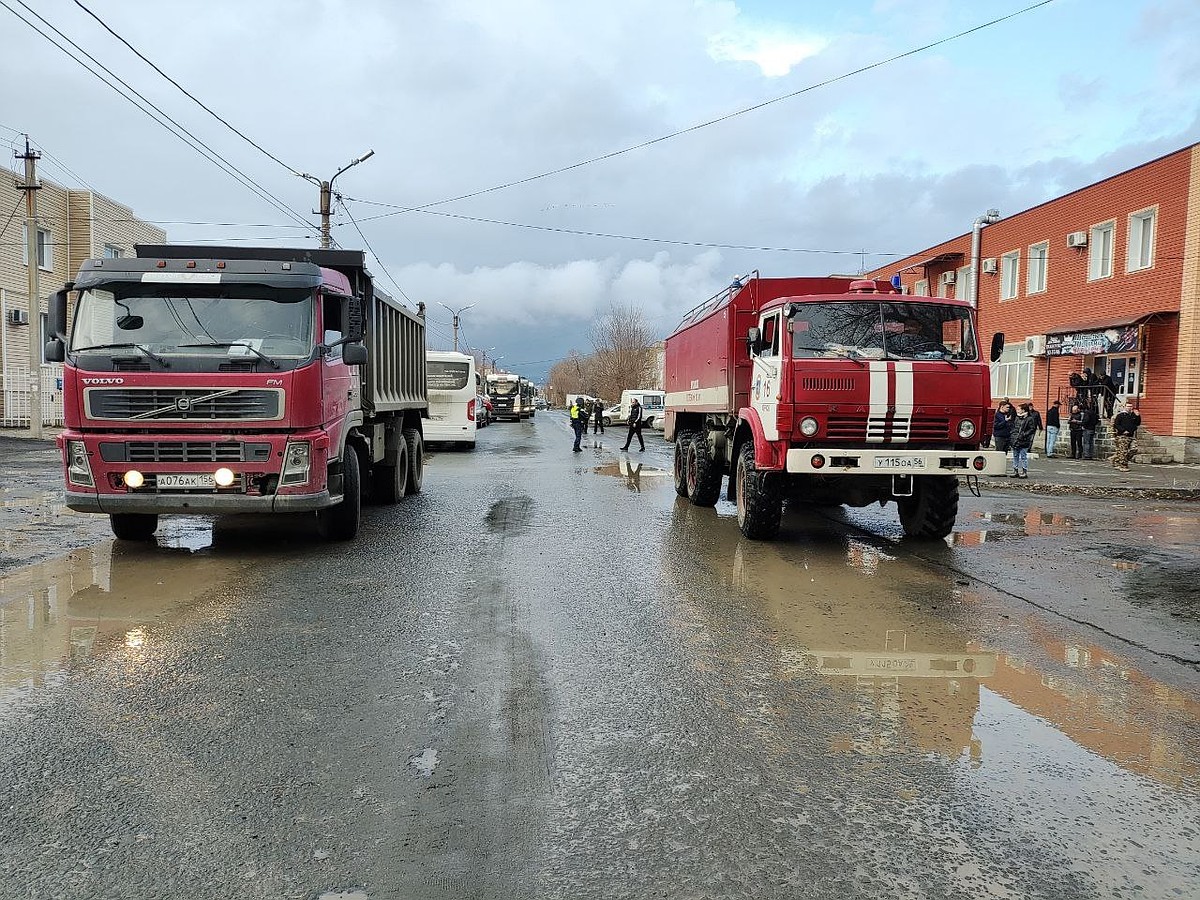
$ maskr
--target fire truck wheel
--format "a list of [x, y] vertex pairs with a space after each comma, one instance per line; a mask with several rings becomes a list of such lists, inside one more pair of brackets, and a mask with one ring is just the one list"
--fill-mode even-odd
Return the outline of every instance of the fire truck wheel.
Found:
[[158, 527], [158, 514], [123, 513], [110, 515], [110, 523], [114, 536], [120, 540], [135, 541], [149, 541]]
[[376, 504], [396, 504], [405, 496], [408, 481], [410, 460], [406, 441], [401, 437], [397, 445], [396, 466], [374, 466], [372, 473], [371, 498]]
[[912, 498], [897, 498], [900, 519], [905, 535], [912, 538], [937, 540], [944, 538], [951, 533], [957, 517], [959, 497], [958, 479], [953, 477], [917, 476]]
[[720, 496], [722, 477], [722, 472], [710, 455], [706, 436], [703, 432], [693, 436], [687, 447], [686, 467], [686, 484], [689, 498], [694, 506], [713, 507]]
[[736, 497], [739, 528], [744, 537], [753, 540], [767, 540], [775, 537], [779, 530], [782, 513], [782, 496], [775, 479], [768, 473], [756, 471], [754, 460], [754, 444], [748, 439], [740, 448], [736, 472]]
[[408, 478], [404, 493], [411, 495], [420, 493], [423, 481], [424, 457], [424, 447], [422, 433], [417, 429], [412, 428], [403, 430], [403, 435], [408, 451]]
[[688, 497], [688, 491], [686, 475], [687, 471], [687, 455], [694, 433], [690, 431], [678, 431], [675, 437], [673, 460], [673, 474], [676, 493], [682, 497]]
[[358, 454], [348, 443], [344, 451], [343, 468], [343, 500], [334, 506], [318, 511], [317, 516], [319, 534], [327, 540], [340, 541], [353, 539], [357, 534], [361, 512], [361, 476]]

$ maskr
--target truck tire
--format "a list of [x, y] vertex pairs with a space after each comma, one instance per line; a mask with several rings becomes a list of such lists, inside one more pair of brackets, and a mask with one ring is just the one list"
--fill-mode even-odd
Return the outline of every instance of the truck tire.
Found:
[[318, 533], [327, 540], [338, 541], [351, 540], [356, 536], [361, 518], [361, 486], [362, 482], [358, 454], [351, 445], [347, 444], [343, 457], [343, 500], [336, 505], [318, 511], [317, 516]]
[[112, 532], [117, 539], [131, 541], [147, 541], [151, 539], [158, 526], [158, 514], [124, 513], [110, 515], [110, 521]]
[[686, 450], [686, 485], [689, 498], [694, 506], [713, 507], [721, 495], [722, 472], [710, 455], [706, 433], [702, 432], [692, 436]]
[[376, 503], [389, 505], [397, 503], [405, 496], [409, 475], [409, 459], [407, 443], [402, 436], [398, 442], [396, 462], [396, 466], [377, 466], [373, 468], [371, 499]]
[[423, 437], [419, 429], [412, 428], [402, 431], [408, 454], [408, 477], [405, 489], [405, 494], [412, 495], [420, 493], [423, 481], [424, 459], [424, 448]]
[[682, 497], [688, 497], [687, 476], [687, 454], [695, 433], [689, 431], [680, 431], [676, 433], [673, 460], [673, 474], [676, 493]]
[[753, 442], [748, 440], [740, 448], [736, 472], [736, 498], [739, 529], [746, 538], [753, 540], [768, 540], [776, 536], [780, 526], [782, 514], [782, 495], [771, 473], [759, 472], [755, 467]]
[[959, 498], [959, 485], [956, 477], [938, 476], [914, 476], [914, 495], [910, 498], [897, 498], [900, 521], [906, 536], [917, 539], [941, 540], [951, 533], [957, 517]]

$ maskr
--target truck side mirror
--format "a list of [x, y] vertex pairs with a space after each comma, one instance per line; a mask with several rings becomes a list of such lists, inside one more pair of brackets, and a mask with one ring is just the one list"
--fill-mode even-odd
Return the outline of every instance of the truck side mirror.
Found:
[[990, 357], [991, 362], [997, 362], [1002, 356], [1004, 351], [1005, 341], [1005, 334], [1001, 332], [994, 334], [991, 346]]
[[342, 360], [347, 365], [362, 365], [366, 363], [368, 359], [368, 354], [367, 349], [362, 343], [348, 343], [343, 345], [342, 354]]
[[747, 345], [749, 356], [757, 355], [761, 349], [761, 333], [759, 328], [757, 326], [748, 328], [747, 339]]
[[44, 346], [44, 356], [47, 362], [65, 362], [65, 349], [64, 340], [66, 335], [68, 294], [73, 285], [68, 285], [53, 294], [48, 305], [47, 328], [50, 338]]

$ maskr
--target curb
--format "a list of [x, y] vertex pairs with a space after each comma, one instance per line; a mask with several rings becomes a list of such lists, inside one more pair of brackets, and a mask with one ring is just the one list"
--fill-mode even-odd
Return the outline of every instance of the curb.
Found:
[[1200, 501], [1200, 488], [1130, 487], [1120, 486], [1070, 484], [1060, 484], [1044, 482], [1009, 483], [998, 483], [990, 480], [985, 483], [981, 482], [981, 488], [985, 485], [989, 490], [1016, 491], [1050, 496], [1073, 495], [1101, 498], [1168, 500], [1191, 502]]

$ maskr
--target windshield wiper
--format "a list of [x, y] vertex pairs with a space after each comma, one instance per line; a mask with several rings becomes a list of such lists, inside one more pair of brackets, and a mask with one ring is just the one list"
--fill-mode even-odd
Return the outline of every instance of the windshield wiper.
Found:
[[277, 362], [268, 356], [262, 353], [250, 344], [243, 342], [224, 342], [215, 341], [211, 342], [206, 342], [185, 344], [177, 345], [181, 348], [214, 347], [228, 348], [235, 347], [243, 347], [247, 349], [276, 369], [280, 368]]
[[855, 348], [840, 346], [831, 346], [824, 347], [824, 352], [833, 352], [841, 357], [849, 359], [853, 361], [861, 367], [866, 367], [867, 363], [863, 361], [862, 356]]
[[122, 349], [136, 349], [157, 362], [164, 368], [169, 368], [170, 364], [166, 359], [140, 344], [134, 343], [112, 343], [108, 344], [94, 345], [76, 348], [72, 348], [71, 353], [77, 353], [95, 350]]

